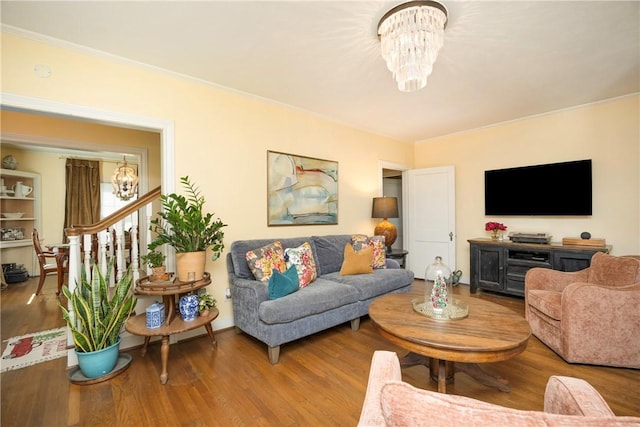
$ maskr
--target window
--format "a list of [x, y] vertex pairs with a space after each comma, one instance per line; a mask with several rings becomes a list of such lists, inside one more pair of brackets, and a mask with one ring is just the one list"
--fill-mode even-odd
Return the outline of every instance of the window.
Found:
[[[133, 201], [137, 199], [137, 195], [134, 195], [131, 200], [123, 201], [117, 198], [115, 194], [113, 194], [113, 189], [112, 184], [103, 182], [101, 185], [101, 219], [113, 213]], [[135, 213], [130, 215], [124, 219], [124, 230], [126, 231], [130, 230], [133, 225], [134, 220], [133, 215], [138, 215]]]

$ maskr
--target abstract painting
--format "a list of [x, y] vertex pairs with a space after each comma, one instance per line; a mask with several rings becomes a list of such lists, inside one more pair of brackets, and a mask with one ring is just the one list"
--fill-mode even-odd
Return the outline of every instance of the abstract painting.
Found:
[[268, 205], [268, 226], [307, 225], [338, 224], [338, 162], [271, 151], [267, 151]]

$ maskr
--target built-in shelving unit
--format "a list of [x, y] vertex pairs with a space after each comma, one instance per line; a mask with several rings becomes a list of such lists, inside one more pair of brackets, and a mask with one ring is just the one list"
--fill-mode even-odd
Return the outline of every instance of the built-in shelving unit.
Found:
[[[31, 276], [38, 273], [32, 245], [32, 230], [40, 228], [41, 220], [41, 182], [39, 174], [16, 170], [0, 169], [0, 177], [5, 188], [4, 192], [0, 191], [0, 247], [2, 263], [13, 263], [25, 265]], [[15, 188], [21, 184], [32, 189], [30, 193], [24, 195], [16, 194]], [[16, 218], [6, 216], [22, 212], [22, 217]]]

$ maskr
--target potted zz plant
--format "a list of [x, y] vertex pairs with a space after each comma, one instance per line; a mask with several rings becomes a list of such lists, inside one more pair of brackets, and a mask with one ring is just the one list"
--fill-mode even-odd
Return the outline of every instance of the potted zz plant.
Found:
[[166, 273], [166, 269], [164, 263], [166, 256], [162, 253], [156, 250], [151, 250], [145, 255], [141, 256], [141, 260], [152, 269], [152, 273], [149, 277], [149, 281], [164, 281], [169, 279], [169, 275]]
[[[201, 195], [199, 188], [189, 180], [189, 176], [179, 178], [188, 196], [173, 193], [160, 196], [162, 209], [152, 221], [149, 229], [157, 234], [155, 238], [148, 246], [153, 250], [164, 244], [172, 245], [176, 252], [176, 272], [180, 281], [202, 280], [206, 261], [206, 250], [211, 248], [213, 261], [219, 258], [224, 248], [223, 240], [224, 234], [222, 228], [226, 226], [219, 218], [215, 220], [213, 214], [204, 212], [205, 197]], [[189, 273], [194, 273], [192, 278]]]
[[71, 331], [75, 345], [75, 350], [81, 372], [87, 378], [96, 378], [107, 374], [113, 370], [118, 360], [120, 340], [120, 333], [126, 321], [134, 311], [137, 301], [131, 291], [132, 275], [130, 267], [116, 284], [114, 289], [111, 293], [108, 286], [110, 273], [103, 277], [98, 267], [94, 265], [91, 278], [87, 278], [86, 271], [82, 269], [80, 282], [72, 293], [67, 286], [63, 286], [62, 291], [75, 315], [75, 322], [71, 317], [67, 308], [59, 304], [63, 317]]

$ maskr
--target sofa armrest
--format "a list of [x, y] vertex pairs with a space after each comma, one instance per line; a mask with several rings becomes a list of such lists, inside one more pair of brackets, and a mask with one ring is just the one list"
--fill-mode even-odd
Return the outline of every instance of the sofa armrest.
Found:
[[397, 269], [401, 268], [399, 263], [395, 259], [387, 258], [385, 260], [385, 264], [386, 268], [391, 269]]
[[570, 284], [562, 294], [562, 337], [563, 355], [567, 361], [593, 360], [596, 364], [604, 364], [634, 368], [640, 368], [640, 310], [640, 282], [632, 285], [611, 287], [583, 282]]
[[566, 415], [576, 415], [594, 417], [605, 417], [610, 418], [615, 416], [615, 415], [600, 394], [588, 383], [581, 379], [571, 377], [559, 376], [551, 376], [548, 381], [545, 392], [544, 399], [544, 411], [548, 413]]
[[235, 326], [255, 337], [258, 332], [259, 314], [259, 307], [262, 302], [269, 300], [268, 291], [268, 284], [255, 280], [241, 279], [233, 274], [229, 274], [229, 282], [231, 294], [234, 319]]
[[535, 289], [537, 289], [560, 292], [568, 285], [575, 282], [586, 282], [588, 277], [589, 268], [574, 272], [566, 272], [554, 270], [546, 268], [537, 267], [528, 270], [525, 276], [525, 291]]
[[381, 393], [383, 385], [389, 381], [401, 381], [402, 377], [401, 373], [400, 364], [397, 356], [394, 352], [378, 350], [374, 352], [372, 359], [366, 393], [358, 426], [363, 427], [385, 426], [385, 421], [381, 406]]

